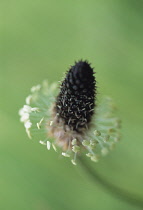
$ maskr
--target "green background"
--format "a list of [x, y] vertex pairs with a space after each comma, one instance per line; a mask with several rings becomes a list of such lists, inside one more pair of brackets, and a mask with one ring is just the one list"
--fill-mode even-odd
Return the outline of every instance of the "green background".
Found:
[[61, 1], [49, 0], [20, 0], [6, 1], [2, 0], [0, 3], [0, 96], [1, 94], [0, 106], [0, 209], [5, 210], [90, 210], [96, 209], [101, 210], [115, 209], [120, 210], [134, 210], [138, 208], [117, 199], [107, 191], [102, 188], [96, 183], [89, 179], [85, 172], [78, 167], [74, 167], [69, 160], [61, 158], [60, 155], [52, 151], [47, 151], [46, 148], [33, 140], [29, 140], [22, 125], [19, 121], [18, 111], [23, 105], [31, 87], [42, 82], [46, 77], [50, 82], [58, 81], [62, 78], [64, 73], [74, 61], [82, 58], [90, 61], [95, 68], [98, 85], [98, 97], [105, 95], [110, 95], [118, 105], [119, 109], [119, 115], [122, 120], [122, 140], [113, 152], [96, 164], [91, 165], [108, 180], [117, 185], [127, 190], [138, 194], [143, 197], [143, 147], [142, 111], [143, 105], [143, 6], [143, 1], [131, 0], [83, 0]]

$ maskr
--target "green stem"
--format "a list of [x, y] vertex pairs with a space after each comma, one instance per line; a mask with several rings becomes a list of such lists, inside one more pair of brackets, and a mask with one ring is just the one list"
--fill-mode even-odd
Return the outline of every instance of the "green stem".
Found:
[[81, 157], [78, 157], [80, 163], [82, 167], [88, 174], [93, 180], [93, 181], [97, 182], [109, 192], [121, 200], [122, 200], [128, 203], [139, 207], [143, 209], [143, 199], [136, 195], [129, 192], [125, 190], [120, 188], [121, 187], [116, 186], [107, 180], [95, 171], [87, 162], [86, 160]]

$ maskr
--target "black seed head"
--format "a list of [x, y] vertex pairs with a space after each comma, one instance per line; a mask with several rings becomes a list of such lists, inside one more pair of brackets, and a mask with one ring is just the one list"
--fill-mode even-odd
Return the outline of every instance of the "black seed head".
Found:
[[82, 128], [87, 128], [89, 124], [94, 113], [96, 88], [96, 83], [93, 70], [90, 65], [87, 61], [80, 61], [75, 63], [75, 65], [71, 67], [67, 73], [65, 78], [61, 85], [60, 93], [59, 94], [57, 98], [56, 103], [55, 110], [58, 116], [58, 120], [62, 119], [64, 123], [64, 125], [67, 125], [70, 129], [78, 132], [82, 131]]

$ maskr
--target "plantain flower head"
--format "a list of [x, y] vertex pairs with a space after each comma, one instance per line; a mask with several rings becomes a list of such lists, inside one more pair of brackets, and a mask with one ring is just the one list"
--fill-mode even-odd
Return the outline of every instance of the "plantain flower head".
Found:
[[63, 157], [71, 158], [71, 162], [76, 166], [76, 157], [83, 153], [93, 161], [98, 162], [99, 158], [108, 154], [110, 150], [112, 150], [120, 138], [120, 121], [116, 115], [116, 107], [111, 98], [105, 96], [98, 104], [96, 101], [96, 97], [97, 91], [95, 74], [93, 69], [87, 61], [83, 61], [81, 60], [70, 67], [65, 76], [65, 78], [61, 83], [59, 89], [57, 83], [49, 85], [46, 80], [40, 85], [32, 87], [30, 95], [26, 99], [26, 104], [19, 110], [20, 120], [24, 124], [28, 137], [39, 141], [39, 143], [46, 146], [49, 151], [51, 147], [57, 152], [58, 150]]

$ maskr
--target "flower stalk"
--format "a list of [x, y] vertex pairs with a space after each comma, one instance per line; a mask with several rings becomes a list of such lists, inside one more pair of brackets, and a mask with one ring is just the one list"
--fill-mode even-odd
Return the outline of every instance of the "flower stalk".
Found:
[[95, 168], [93, 169], [85, 159], [81, 156], [79, 156], [78, 159], [80, 167], [84, 170], [87, 175], [92, 179], [95, 184], [97, 183], [98, 184], [102, 187], [108, 192], [115, 197], [121, 200], [122, 201], [127, 202], [129, 205], [133, 205], [142, 209], [143, 209], [143, 198], [140, 197], [140, 196], [130, 192], [124, 189], [113, 184], [95, 170]]

